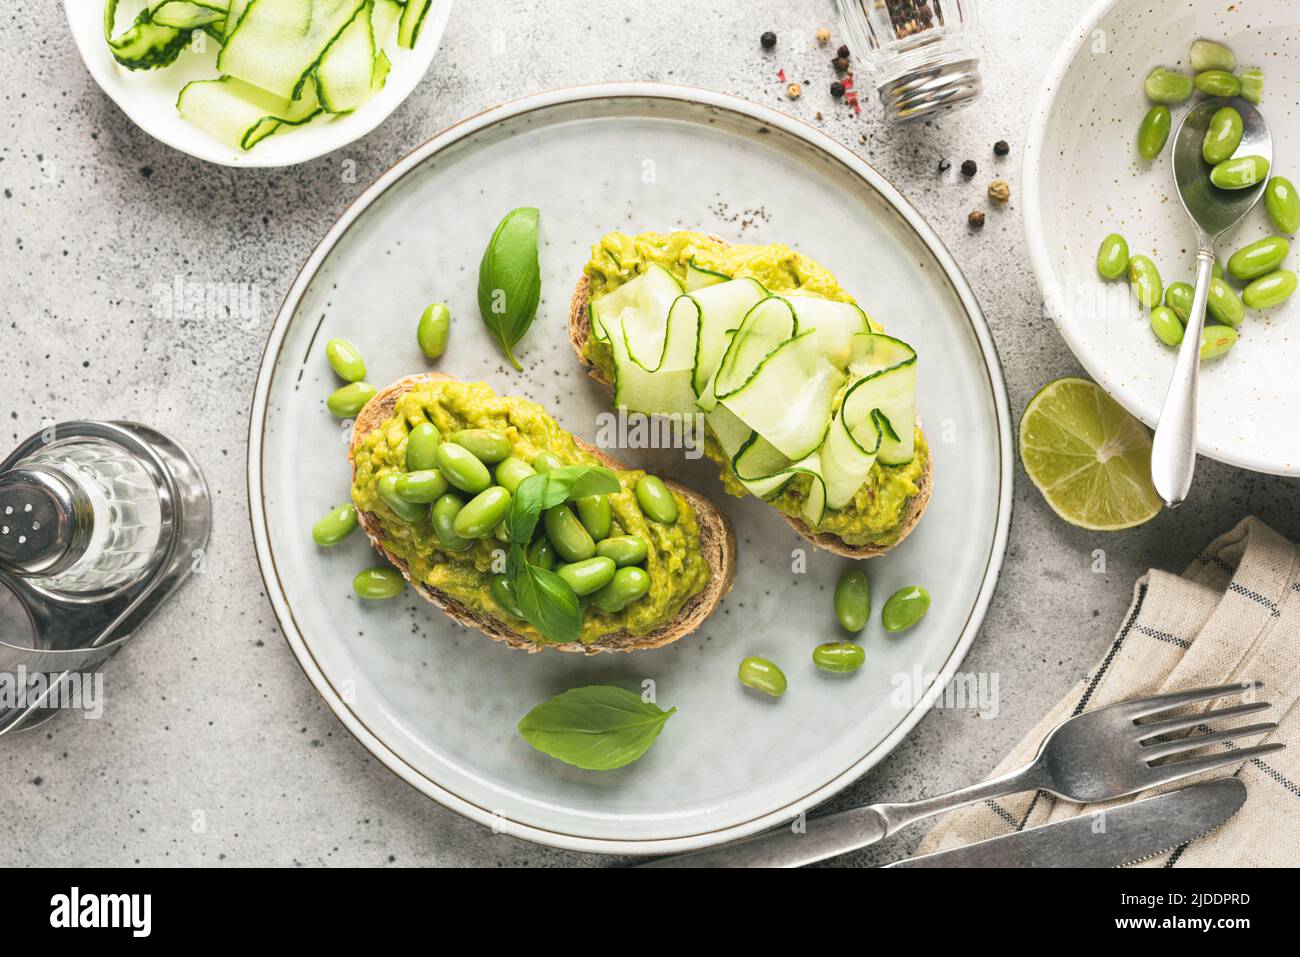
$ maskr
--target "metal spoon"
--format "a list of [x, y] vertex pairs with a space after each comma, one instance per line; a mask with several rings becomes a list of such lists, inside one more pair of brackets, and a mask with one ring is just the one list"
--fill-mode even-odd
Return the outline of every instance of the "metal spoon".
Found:
[[1196, 419], [1199, 358], [1208, 294], [1215, 259], [1214, 242], [1218, 237], [1245, 217], [1263, 195], [1267, 178], [1252, 188], [1222, 191], [1210, 181], [1211, 166], [1202, 158], [1202, 144], [1213, 113], [1225, 106], [1232, 106], [1241, 115], [1244, 129], [1242, 141], [1234, 156], [1261, 155], [1272, 167], [1273, 155], [1272, 138], [1262, 117], [1252, 104], [1240, 98], [1214, 98], [1200, 103], [1187, 113], [1176, 132], [1172, 162], [1175, 184], [1181, 201], [1198, 232], [1197, 270], [1194, 299], [1177, 360], [1154, 437], [1151, 462], [1153, 486], [1168, 507], [1176, 507], [1184, 501], [1191, 486], [1196, 454]]

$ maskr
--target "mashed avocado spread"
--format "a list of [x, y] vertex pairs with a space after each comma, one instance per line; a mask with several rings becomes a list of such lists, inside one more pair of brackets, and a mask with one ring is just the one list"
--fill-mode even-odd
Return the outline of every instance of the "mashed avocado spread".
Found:
[[[541, 644], [547, 640], [530, 625], [506, 615], [489, 592], [489, 578], [503, 567], [493, 567], [506, 546], [494, 537], [476, 540], [465, 552], [443, 550], [428, 518], [416, 525], [400, 520], [379, 497], [376, 484], [385, 473], [405, 471], [406, 444], [411, 429], [420, 422], [431, 421], [443, 435], [464, 428], [490, 429], [505, 434], [512, 444], [512, 455], [529, 462], [541, 452], [548, 451], [567, 464], [604, 465], [599, 459], [585, 451], [540, 406], [525, 400], [500, 396], [485, 384], [437, 380], [417, 384], [398, 399], [391, 419], [366, 436], [356, 451], [352, 499], [357, 508], [377, 515], [382, 526], [384, 547], [407, 562], [412, 579], [444, 592], [478, 613], [504, 620], [511, 628]], [[645, 567], [651, 582], [649, 592], [617, 614], [607, 614], [589, 604], [585, 607], [581, 640], [587, 644], [611, 632], [626, 631], [636, 636], [649, 633], [673, 618], [688, 600], [699, 593], [709, 581], [710, 569], [700, 550], [700, 528], [690, 502], [674, 492], [680, 517], [672, 525], [646, 520], [632, 490], [643, 471], [615, 470], [623, 490], [610, 496], [615, 526], [612, 535], [637, 535], [650, 545]]]
[[[590, 299], [596, 300], [634, 278], [656, 263], [684, 282], [689, 264], [733, 278], [753, 277], [774, 294], [790, 293], [852, 303], [853, 299], [824, 267], [782, 244], [762, 245], [727, 245], [698, 232], [680, 231], [671, 233], [607, 234], [594, 248], [584, 271], [590, 282]], [[910, 498], [915, 495], [930, 452], [919, 428], [915, 430], [915, 454], [910, 464], [894, 466], [873, 465], [869, 476], [847, 508], [827, 511], [817, 531], [835, 534], [850, 546], [888, 545], [897, 540]], [[798, 517], [812, 481], [808, 475], [799, 475], [768, 501], [784, 514]], [[738, 480], [720, 445], [709, 435], [704, 453], [720, 465], [722, 482], [728, 493], [741, 497], [748, 493]], [[588, 360], [612, 377], [613, 361], [608, 344], [589, 337], [583, 352]], [[874, 331], [884, 331], [875, 320], [869, 320]]]

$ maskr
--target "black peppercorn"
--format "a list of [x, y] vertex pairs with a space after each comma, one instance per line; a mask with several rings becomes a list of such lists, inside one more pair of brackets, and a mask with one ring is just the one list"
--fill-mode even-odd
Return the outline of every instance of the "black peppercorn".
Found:
[[760, 38], [761, 45], [765, 49], [771, 49], [775, 47], [777, 43], [777, 37], [775, 33], [771, 31], [767, 31], [762, 34]]
[[977, 171], [977, 165], [974, 160], [967, 159], [961, 165], [961, 171], [965, 176], [970, 177], [974, 176]]
[[830, 92], [833, 98], [841, 98], [845, 92], [845, 87], [841, 82], [835, 81], [830, 86]]
[[837, 57], [832, 60], [832, 64], [837, 73], [845, 73], [849, 67], [849, 61], [845, 58]]
[[938, 170], [941, 174], [947, 172], [951, 167], [950, 161], [946, 158], [939, 160]]
[[850, 56], [849, 48], [845, 45], [841, 45], [837, 51], [837, 57], [842, 58], [847, 60]]
[[975, 229], [981, 229], [985, 223], [985, 215], [982, 211], [976, 210], [970, 213], [968, 217], [968, 222], [971, 227]]
[[999, 140], [994, 145], [994, 153], [999, 156], [1006, 156], [1010, 151], [1010, 147], [1007, 141], [1003, 140]]

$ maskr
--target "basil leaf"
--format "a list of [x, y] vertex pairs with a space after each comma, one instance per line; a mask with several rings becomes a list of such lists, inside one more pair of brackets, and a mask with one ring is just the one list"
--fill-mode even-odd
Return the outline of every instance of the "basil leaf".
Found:
[[519, 733], [535, 749], [574, 766], [591, 770], [610, 770], [624, 766], [640, 758], [656, 740], [675, 708], [664, 711], [655, 704], [643, 701], [639, 694], [617, 687], [596, 685], [566, 691], [535, 707], [518, 722]]
[[510, 504], [506, 519], [506, 530], [509, 541], [521, 545], [527, 545], [531, 540], [543, 508], [543, 499], [547, 483], [546, 474], [540, 473], [525, 478], [518, 486]]
[[507, 534], [510, 541], [524, 545], [530, 542], [541, 514], [544, 510], [571, 500], [592, 495], [618, 493], [622, 488], [613, 470], [598, 466], [575, 465], [558, 467], [548, 472], [529, 476], [521, 482], [512, 498], [506, 521]]
[[540, 299], [541, 283], [538, 255], [538, 230], [539, 210], [528, 207], [516, 209], [506, 215], [497, 227], [481, 259], [477, 294], [480, 313], [487, 328], [501, 346], [512, 365], [522, 372], [522, 368], [511, 350], [522, 338], [534, 320]]
[[556, 573], [528, 564], [520, 543], [511, 544], [507, 560], [507, 571], [517, 602], [526, 620], [551, 642], [564, 643], [580, 640], [582, 631], [582, 608], [578, 597], [571, 586]]

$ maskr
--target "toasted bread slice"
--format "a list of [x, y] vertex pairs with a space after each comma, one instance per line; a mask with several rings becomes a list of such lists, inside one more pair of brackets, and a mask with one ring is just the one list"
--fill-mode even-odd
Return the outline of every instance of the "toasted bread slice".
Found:
[[[412, 580], [406, 561], [383, 547], [380, 520], [374, 513], [358, 510], [359, 522], [373, 545], [409, 580], [417, 592], [460, 624], [475, 627], [494, 640], [503, 641], [511, 647], [533, 653], [549, 649], [578, 653], [629, 652], [662, 647], [696, 630], [709, 616], [734, 583], [736, 546], [733, 533], [724, 515], [705, 497], [667, 478], [666, 484], [689, 501], [695, 511], [701, 534], [700, 549], [712, 572], [705, 589], [689, 600], [672, 620], [646, 635], [634, 635], [624, 631], [610, 633], [591, 643], [540, 644], [510, 628], [506, 621], [476, 612], [440, 590]], [[356, 417], [348, 455], [355, 479], [355, 453], [366, 436], [391, 418], [397, 399], [418, 382], [451, 378], [438, 372], [407, 377], [378, 392]], [[578, 439], [578, 446], [614, 469], [624, 469], [620, 462]]]
[[[889, 545], [850, 545], [834, 534], [814, 531], [798, 518], [782, 514], [783, 518], [801, 535], [817, 547], [854, 559], [866, 559], [884, 554], [906, 538], [916, 526], [930, 501], [933, 481], [933, 458], [928, 456], [918, 484], [918, 493], [909, 500], [907, 510], [903, 517], [898, 538]], [[569, 318], [569, 336], [571, 344], [580, 362], [587, 366], [590, 376], [605, 385], [613, 386], [608, 377], [585, 358], [585, 348], [590, 335], [590, 279], [584, 274], [577, 283], [572, 297]]]

